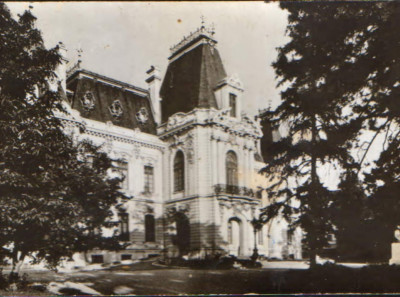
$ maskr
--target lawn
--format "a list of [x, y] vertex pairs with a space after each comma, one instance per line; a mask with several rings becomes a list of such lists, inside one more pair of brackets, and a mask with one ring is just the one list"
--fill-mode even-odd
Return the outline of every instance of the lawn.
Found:
[[[53, 281], [70, 281], [76, 283], [84, 283], [104, 295], [111, 295], [116, 294], [118, 288], [131, 288], [131, 294], [140, 295], [149, 295], [166, 294], [170, 295], [187, 294], [243, 294], [256, 293], [260, 294], [293, 293], [390, 293], [400, 292], [400, 268], [395, 266], [374, 266], [362, 268], [349, 268], [331, 265], [325, 265], [313, 270], [284, 270], [262, 269], [226, 270], [172, 269], [161, 269], [133, 270], [126, 267], [120, 269], [84, 272], [78, 272], [67, 274], [42, 273], [40, 274], [32, 273], [28, 276], [30, 281], [46, 283]], [[13, 292], [7, 295], [36, 295], [43, 296], [46, 294], [39, 292]], [[6, 293], [0, 292], [3, 297]]]

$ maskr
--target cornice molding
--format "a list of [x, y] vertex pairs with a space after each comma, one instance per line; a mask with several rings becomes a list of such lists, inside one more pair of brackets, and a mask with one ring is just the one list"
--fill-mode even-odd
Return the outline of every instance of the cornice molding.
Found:
[[80, 121], [76, 119], [70, 118], [66, 116], [58, 115], [57, 117], [64, 123], [68, 126], [76, 126], [85, 130], [82, 134], [85, 134], [95, 136], [106, 139], [106, 140], [119, 141], [119, 142], [133, 144], [140, 147], [144, 147], [156, 149], [162, 151], [166, 150], [166, 147], [155, 143], [151, 141], [146, 142], [126, 135], [122, 135], [112, 131], [104, 131], [104, 130], [88, 126], [84, 121]]
[[194, 109], [193, 111], [186, 113], [179, 112], [170, 117], [167, 122], [158, 127], [158, 136], [163, 140], [174, 135], [197, 125], [204, 126], [213, 126], [220, 127], [227, 132], [241, 136], [249, 136], [255, 139], [258, 139], [262, 137], [261, 127], [259, 121], [250, 119], [247, 115], [243, 114], [242, 115], [241, 119], [234, 118], [229, 116], [229, 109], [220, 110], [210, 109]]

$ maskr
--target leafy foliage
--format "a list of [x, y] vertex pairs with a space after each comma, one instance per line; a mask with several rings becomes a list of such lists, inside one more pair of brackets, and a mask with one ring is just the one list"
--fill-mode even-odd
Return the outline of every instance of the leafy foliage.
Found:
[[[86, 251], [95, 247], [106, 248], [118, 248], [118, 242], [113, 238], [105, 238], [102, 234], [102, 227], [113, 227], [111, 208], [126, 198], [119, 191], [120, 178], [109, 178], [109, 171], [112, 165], [111, 160], [96, 147], [87, 141], [76, 143], [64, 133], [63, 123], [55, 116], [55, 112], [64, 112], [62, 89], [52, 90], [49, 82], [57, 79], [55, 70], [61, 59], [58, 46], [49, 50], [44, 47], [40, 31], [35, 28], [35, 17], [28, 11], [14, 20], [5, 4], [0, 4], [0, 84], [0, 170], [0, 244], [3, 248], [0, 255], [12, 258], [15, 264], [29, 254], [37, 261], [45, 260], [49, 265], [54, 266], [58, 263], [61, 257], [70, 256], [75, 252]], [[89, 156], [93, 163], [89, 162]]]

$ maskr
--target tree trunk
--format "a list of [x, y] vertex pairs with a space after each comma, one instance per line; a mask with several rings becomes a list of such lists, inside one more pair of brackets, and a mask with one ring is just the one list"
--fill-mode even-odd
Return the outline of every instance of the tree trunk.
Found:
[[9, 280], [12, 282], [16, 282], [19, 277], [20, 271], [24, 262], [24, 260], [26, 255], [25, 253], [21, 253], [18, 257], [18, 252], [16, 252], [16, 253], [13, 257], [12, 262], [13, 264], [12, 269], [9, 276]]
[[[315, 209], [316, 199], [319, 199], [316, 196], [316, 190], [315, 190], [317, 178], [316, 165], [317, 167], [316, 148], [316, 140], [317, 134], [316, 121], [316, 117], [314, 114], [312, 117], [311, 152], [311, 178], [310, 199], [310, 203], [311, 219], [314, 219], [313, 223], [315, 223], [314, 213]], [[315, 235], [316, 226], [312, 225], [311, 229], [309, 245], [310, 251], [310, 268], [317, 266], [316, 258], [317, 254], [316, 245], [317, 244], [316, 239], [316, 233]]]
[[20, 271], [21, 269], [23, 264], [24, 264], [25, 255], [21, 255], [20, 259], [18, 261], [15, 266], [16, 267], [15, 272], [19, 277]]
[[316, 249], [314, 248], [310, 248], [310, 264], [309, 268], [312, 269], [316, 267], [317, 266], [316, 257], [317, 256]]

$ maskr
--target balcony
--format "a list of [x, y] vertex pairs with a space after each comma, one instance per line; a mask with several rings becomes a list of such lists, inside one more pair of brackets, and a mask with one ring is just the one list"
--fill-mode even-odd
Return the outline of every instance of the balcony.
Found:
[[236, 185], [216, 184], [218, 185], [214, 185], [214, 191], [216, 195], [224, 194], [228, 195], [246, 197], [257, 198], [261, 198], [261, 196], [259, 192], [254, 190], [250, 188], [237, 186]]

